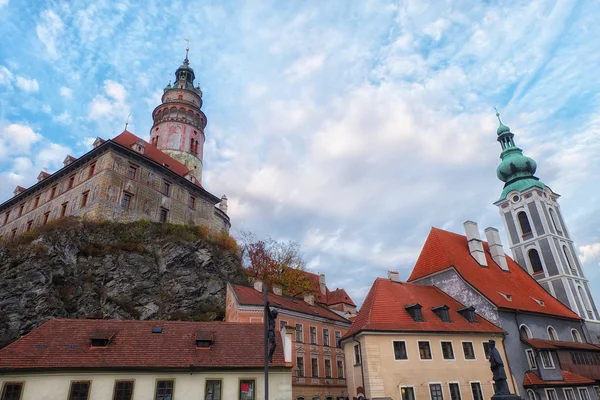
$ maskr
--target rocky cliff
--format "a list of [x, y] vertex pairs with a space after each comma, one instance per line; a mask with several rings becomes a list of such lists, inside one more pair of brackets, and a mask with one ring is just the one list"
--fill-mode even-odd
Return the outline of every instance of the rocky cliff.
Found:
[[0, 242], [0, 348], [45, 321], [54, 317], [73, 318], [157, 319], [178, 320], [216, 320], [223, 319], [226, 282], [244, 283], [246, 279], [234, 240], [225, 234], [209, 232], [206, 228], [145, 222], [123, 223], [96, 223], [72, 219], [62, 219], [46, 227], [41, 231], [29, 232], [11, 241]]

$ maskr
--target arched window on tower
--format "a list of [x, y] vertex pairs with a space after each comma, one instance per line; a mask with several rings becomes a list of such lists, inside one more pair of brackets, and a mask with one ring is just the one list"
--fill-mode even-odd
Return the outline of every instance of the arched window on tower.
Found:
[[522, 233], [523, 238], [524, 237], [532, 235], [532, 230], [527, 215], [524, 211], [522, 211], [517, 214]]
[[580, 333], [575, 329], [572, 329], [571, 334], [572, 332], [572, 338], [574, 342], [576, 342], [581, 343], [582, 341]]
[[533, 272], [533, 274], [542, 273], [543, 273], [543, 266], [538, 252], [536, 249], [532, 249], [528, 251], [528, 255]]
[[556, 331], [552, 326], [548, 326], [548, 328], [547, 328], [549, 340], [558, 341], [558, 335]]
[[520, 338], [525, 339], [533, 338], [530, 330], [525, 324], [522, 324], [519, 329], [519, 332]]
[[583, 287], [578, 285], [577, 288], [579, 296], [585, 310], [585, 315], [581, 316], [590, 319], [594, 319], [594, 316], [591, 305], [587, 296], [583, 288]]
[[571, 273], [576, 275], [576, 271], [573, 264], [572, 265], [572, 261], [570, 257], [570, 254], [566, 246], [564, 244], [562, 248], [566, 261], [567, 265], [569, 268]]
[[552, 223], [558, 234], [561, 235], [563, 234], [561, 228], [560, 229], [560, 224], [557, 218], [556, 214], [554, 210], [550, 208], [549, 210], [550, 214], [550, 217], [552, 221]]
[[192, 137], [190, 140], [190, 152], [193, 154], [195, 154], [195, 149], [194, 140]]

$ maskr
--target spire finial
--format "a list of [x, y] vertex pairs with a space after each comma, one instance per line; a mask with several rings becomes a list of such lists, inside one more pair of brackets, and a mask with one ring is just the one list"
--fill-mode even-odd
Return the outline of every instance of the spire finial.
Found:
[[189, 46], [189, 39], [184, 39], [186, 42], [186, 54], [185, 61], [190, 61], [188, 60]]
[[129, 123], [129, 119], [131, 115], [132, 114], [129, 114], [126, 121], [125, 125], [125, 129], [126, 131]]
[[500, 124], [502, 124], [501, 120], [500, 119], [500, 114], [496, 107], [493, 107], [496, 112], [496, 115], [498, 119]]
[[493, 107], [496, 112], [496, 116], [497, 116], [499, 122], [499, 126], [497, 130], [497, 134], [500, 135], [504, 133], [510, 132], [510, 128], [502, 123], [501, 119], [500, 118], [500, 114], [497, 109], [496, 107]]

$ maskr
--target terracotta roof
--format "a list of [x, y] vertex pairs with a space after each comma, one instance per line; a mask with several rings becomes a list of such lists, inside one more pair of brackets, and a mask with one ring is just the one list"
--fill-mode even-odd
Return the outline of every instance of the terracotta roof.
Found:
[[[272, 308], [289, 310], [313, 316], [314, 317], [319, 317], [342, 322], [350, 323], [347, 319], [315, 302], [314, 307], [298, 298], [282, 295], [282, 296], [269, 292], [268, 295], [268, 300]], [[263, 293], [259, 292], [252, 287], [231, 284], [231, 286], [236, 297], [240, 305], [262, 306], [264, 303]]]
[[26, 190], [27, 189], [19, 185], [17, 185], [15, 189], [15, 191], [17, 191], [21, 192]]
[[315, 301], [323, 304], [330, 305], [336, 304], [343, 303], [356, 307], [355, 303], [352, 300], [345, 290], [337, 288], [333, 291], [331, 291], [326, 287], [325, 294], [322, 293], [320, 287], [320, 279], [319, 275], [306, 271], [302, 271], [305, 275], [307, 279], [311, 282], [312, 287], [312, 291], [315, 296]]
[[536, 349], [549, 349], [553, 350], [562, 349], [570, 349], [587, 350], [600, 352], [600, 346], [592, 344], [575, 342], [557, 341], [550, 340], [544, 339], [526, 339], [522, 338], [521, 341]]
[[[446, 231], [436, 228], [432, 228], [409, 279], [411, 281], [454, 267], [463, 278], [498, 307], [553, 315], [580, 320], [580, 317], [552, 296], [510, 257], [506, 255], [509, 271], [503, 271], [491, 258], [487, 242], [483, 242], [488, 267], [481, 267], [470, 254], [467, 244], [466, 236]], [[544, 305], [539, 304], [535, 299], [542, 301]], [[504, 295], [510, 295], [510, 301]]]
[[[83, 320], [55, 319], [42, 325], [11, 344], [0, 350], [0, 370], [83, 368], [133, 369], [140, 368], [174, 369], [183, 368], [262, 368], [264, 359], [263, 336], [263, 328], [262, 324], [212, 322], [146, 321], [118, 320]], [[98, 335], [98, 331], [107, 336], [113, 335], [107, 347], [91, 347], [91, 338]], [[199, 334], [211, 334], [214, 340], [209, 348], [197, 348], [195, 341]], [[285, 366], [280, 336], [276, 335], [278, 343], [272, 366]], [[153, 327], [162, 327], [162, 333], [152, 333]]]
[[[501, 333], [506, 332], [480, 316], [476, 315], [477, 322], [470, 322], [456, 311], [464, 308], [464, 306], [434, 286], [424, 286], [416, 284], [396, 282], [378, 277], [375, 281], [350, 329], [344, 337], [348, 337], [361, 331], [391, 331], [448, 332]], [[405, 307], [406, 305], [421, 304], [424, 322], [415, 322]], [[444, 322], [430, 309], [444, 305], [449, 307], [450, 322]]]
[[356, 306], [350, 297], [344, 289], [341, 289], [337, 288], [336, 290], [332, 291], [329, 292], [327, 297], [328, 305], [332, 305], [341, 303], [348, 304], [352, 306]]
[[563, 380], [555, 381], [550, 381], [542, 380], [538, 375], [531, 371], [527, 371], [524, 378], [523, 385], [524, 387], [533, 386], [568, 386], [587, 385], [596, 383], [594, 380], [581, 376], [565, 370], [561, 370], [563, 378]]

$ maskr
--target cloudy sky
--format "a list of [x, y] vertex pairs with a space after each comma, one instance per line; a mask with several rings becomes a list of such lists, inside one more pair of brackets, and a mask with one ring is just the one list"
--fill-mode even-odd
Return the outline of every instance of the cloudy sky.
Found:
[[98, 0], [91, 2], [0, 0], [0, 201], [9, 198], [16, 184], [30, 186], [41, 169], [56, 171], [67, 153], [77, 156], [89, 149], [94, 137], [112, 138], [122, 131], [127, 117], [131, 112], [131, 132], [148, 139], [152, 111], [184, 55], [185, 38], [190, 39], [190, 60], [204, 92], [204, 108], [207, 118], [204, 186], [215, 195], [228, 194], [233, 228], [301, 242], [311, 271], [326, 273], [329, 287], [345, 287], [359, 303], [375, 278], [394, 268], [407, 278], [431, 226], [463, 233], [463, 220], [477, 220], [482, 228], [503, 225], [494, 205], [503, 187], [495, 175], [500, 149], [495, 136], [497, 122], [492, 106], [499, 107], [519, 146], [539, 163], [537, 176], [561, 195], [562, 210], [600, 302], [600, 171], [600, 129], [598, 64], [599, 10], [593, 2], [557, 1], [516, 2], [386, 1], [194, 1], [126, 1]]

